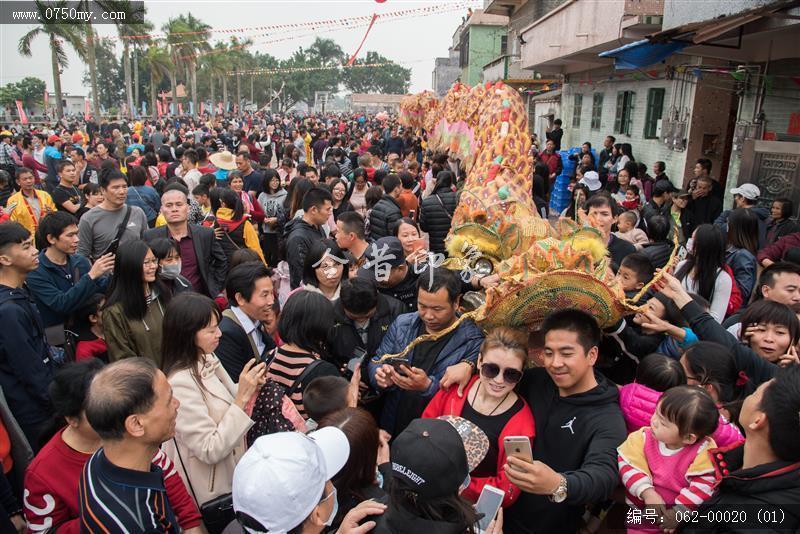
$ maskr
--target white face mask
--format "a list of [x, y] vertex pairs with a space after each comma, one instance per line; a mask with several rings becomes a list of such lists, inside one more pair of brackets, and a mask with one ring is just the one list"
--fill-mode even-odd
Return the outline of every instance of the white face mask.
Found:
[[333, 506], [330, 515], [323, 525], [330, 527], [332, 524], [338, 512], [338, 504], [337, 491], [335, 487], [331, 493], [325, 500], [329, 499], [333, 499]]
[[162, 265], [161, 268], [161, 274], [162, 278], [169, 280], [174, 280], [180, 275], [182, 266], [181, 262], [176, 262], [178, 263]]

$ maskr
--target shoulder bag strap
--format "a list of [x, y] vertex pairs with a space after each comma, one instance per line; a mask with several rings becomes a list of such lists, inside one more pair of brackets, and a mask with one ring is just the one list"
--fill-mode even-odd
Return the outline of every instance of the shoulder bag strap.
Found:
[[307, 365], [306, 367], [286, 391], [285, 395], [289, 397], [296, 392], [298, 388], [302, 385], [304, 379], [319, 365], [324, 361], [318, 358], [312, 362]]
[[[241, 328], [245, 330], [235, 313], [229, 308], [222, 312], [222, 316], [230, 319]], [[258, 360], [261, 356], [258, 351], [256, 343], [250, 335], [246, 333], [246, 336], [251, 347], [254, 357]]]
[[180, 463], [186, 477], [187, 482], [193, 498], [198, 507], [199, 507], [201, 503], [199, 503], [192, 485], [188, 472], [185, 467], [180, 450], [175, 437], [173, 437], [172, 440], [174, 444]]
[[449, 212], [444, 205], [442, 200], [438, 194], [434, 194], [435, 197], [444, 211], [448, 218], [448, 219], [452, 221], [452, 216]]
[[132, 210], [130, 206], [126, 206], [126, 212], [120, 224], [117, 228], [117, 232], [114, 240], [120, 239], [126, 230], [127, 224], [130, 219], [131, 212]]

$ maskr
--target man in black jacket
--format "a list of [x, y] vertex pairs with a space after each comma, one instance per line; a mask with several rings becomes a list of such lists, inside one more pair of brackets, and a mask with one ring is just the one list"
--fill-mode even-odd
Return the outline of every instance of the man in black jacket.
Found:
[[261, 324], [269, 319], [275, 301], [271, 277], [273, 272], [261, 262], [249, 262], [236, 266], [229, 274], [225, 290], [231, 307], [223, 312], [219, 327], [222, 335], [215, 353], [233, 381], [238, 382], [239, 376], [247, 362], [253, 358], [259, 361], [265, 361], [275, 346], [271, 337], [264, 332]]
[[[738, 420], [745, 432], [746, 441], [735, 447], [710, 451], [718, 483], [716, 494], [700, 506], [697, 513], [698, 523], [686, 525], [680, 532], [687, 533], [744, 533], [766, 528], [771, 532], [797, 532], [800, 528], [800, 446], [800, 366], [794, 365], [778, 371], [774, 379], [762, 383], [754, 393], [745, 398]], [[736, 512], [741, 520], [722, 524], [706, 523], [713, 520], [711, 512], [724, 512]]]
[[671, 205], [672, 194], [680, 192], [671, 182], [663, 180], [654, 184], [651, 200], [644, 205], [642, 212], [642, 218], [646, 223], [652, 217], [658, 215], [669, 216], [669, 212]]
[[187, 190], [181, 184], [170, 184], [161, 197], [161, 213], [165, 216], [166, 225], [145, 231], [144, 236], [147, 243], [159, 238], [171, 238], [179, 245], [181, 258], [181, 275], [190, 281], [195, 291], [216, 299], [224, 286], [228, 268], [226, 255], [212, 229], [197, 225], [188, 224], [188, 213], [189, 207]]
[[302, 218], [294, 218], [285, 225], [285, 232], [287, 236], [286, 247], [287, 261], [290, 272], [290, 285], [293, 290], [302, 284], [303, 267], [306, 254], [312, 244], [317, 241], [325, 239], [326, 235], [321, 226], [327, 222], [331, 214], [332, 208], [332, 195], [327, 189], [315, 187], [307, 192], [304, 197], [302, 203], [303, 214]]
[[510, 456], [504, 469], [508, 479], [522, 490], [522, 494], [505, 516], [506, 531], [515, 533], [576, 532], [586, 505], [608, 500], [619, 483], [616, 449], [628, 435], [619, 405], [617, 388], [594, 370], [601, 332], [592, 316], [578, 310], [568, 309], [551, 313], [540, 327], [545, 339], [544, 367], [527, 369], [519, 388], [519, 395], [526, 399], [533, 411], [536, 427], [532, 463]]
[[605, 166], [606, 162], [611, 158], [613, 146], [616, 142], [616, 138], [610, 135], [605, 137], [603, 144], [604, 148], [600, 152], [598, 158], [598, 172], [602, 183], [605, 185], [607, 181], [608, 170]]
[[52, 417], [48, 388], [52, 379], [53, 365], [45, 338], [42, 320], [24, 285], [27, 275], [38, 266], [38, 255], [32, 236], [23, 226], [16, 222], [0, 223], [0, 325], [0, 386], [11, 411], [31, 445], [37, 448], [40, 428]]
[[402, 213], [401, 208], [397, 200], [402, 192], [400, 177], [394, 174], [390, 174], [383, 179], [382, 186], [384, 189], [384, 195], [373, 208], [370, 213], [370, 232], [369, 239], [373, 242], [383, 237], [391, 236], [389, 229], [394, 222], [402, 218]]
[[379, 293], [374, 281], [363, 278], [352, 278], [342, 282], [340, 290], [340, 298], [333, 302], [334, 310], [334, 327], [330, 338], [331, 352], [336, 361], [332, 362], [341, 368], [354, 356], [356, 346], [366, 350], [367, 361], [375, 354], [388, 328], [398, 315], [406, 312], [405, 306], [395, 298]]

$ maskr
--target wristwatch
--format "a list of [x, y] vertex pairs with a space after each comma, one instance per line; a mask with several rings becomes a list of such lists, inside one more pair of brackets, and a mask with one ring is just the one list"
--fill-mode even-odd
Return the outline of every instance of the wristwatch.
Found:
[[552, 493], [549, 497], [550, 501], [556, 503], [561, 503], [566, 500], [567, 494], [567, 480], [563, 475], [559, 475], [560, 477], [560, 481], [556, 489]]

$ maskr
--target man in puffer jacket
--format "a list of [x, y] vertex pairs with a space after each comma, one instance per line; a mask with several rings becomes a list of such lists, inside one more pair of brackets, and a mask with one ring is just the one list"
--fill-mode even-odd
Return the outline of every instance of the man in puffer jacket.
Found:
[[369, 236], [369, 240], [373, 242], [381, 238], [390, 236], [389, 229], [394, 222], [402, 218], [402, 211], [397, 199], [402, 192], [400, 177], [394, 174], [385, 177], [382, 182], [382, 186], [384, 189], [384, 195], [376, 204], [372, 209], [369, 216], [370, 229]]
[[422, 230], [429, 233], [430, 251], [438, 253], [446, 252], [444, 241], [450, 229], [453, 214], [457, 204], [457, 194], [452, 190], [453, 180], [453, 173], [449, 171], [440, 171], [437, 175], [435, 188], [429, 197], [423, 199], [420, 211], [420, 226]]

